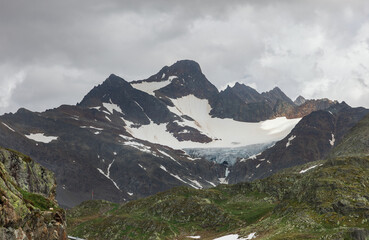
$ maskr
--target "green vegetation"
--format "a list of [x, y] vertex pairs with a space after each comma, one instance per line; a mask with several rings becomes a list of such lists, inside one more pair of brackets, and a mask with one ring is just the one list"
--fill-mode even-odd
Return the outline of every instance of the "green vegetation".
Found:
[[355, 127], [350, 132], [332, 153], [328, 159], [314, 162], [282, 171], [268, 178], [250, 183], [242, 183], [234, 185], [221, 185], [212, 189], [196, 190], [184, 187], [178, 187], [162, 193], [143, 199], [119, 205], [100, 201], [91, 201], [85, 202], [68, 212], [70, 234], [90, 239], [186, 239], [190, 235], [200, 235], [202, 239], [210, 239], [232, 233], [236, 233], [244, 237], [256, 232], [257, 239], [266, 239], [271, 240], [284, 239], [367, 239], [369, 235], [369, 117], [368, 115]]
[[23, 200], [35, 208], [37, 208], [43, 211], [48, 210], [51, 208], [54, 209], [59, 209], [58, 205], [54, 202], [48, 199], [41, 195], [25, 191], [21, 189], [19, 189], [23, 197]]

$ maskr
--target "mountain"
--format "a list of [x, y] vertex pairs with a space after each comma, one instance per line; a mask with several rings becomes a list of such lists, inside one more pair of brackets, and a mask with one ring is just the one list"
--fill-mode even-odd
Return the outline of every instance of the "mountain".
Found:
[[349, 130], [349, 132], [337, 146], [330, 152], [329, 157], [334, 157], [357, 156], [369, 156], [369, 128], [365, 127], [369, 125], [369, 113], [363, 118], [361, 119], [359, 123]]
[[253, 122], [257, 122], [275, 118], [276, 117], [285, 117], [290, 119], [297, 118], [301, 118], [309, 114], [314, 111], [327, 109], [338, 102], [325, 99], [309, 100], [301, 101], [300, 104], [296, 104], [282, 92], [282, 90], [276, 87], [270, 91], [259, 93], [250, 87], [243, 84], [236, 83], [233, 87], [228, 87], [210, 100], [210, 105], [213, 107], [210, 113], [213, 117], [226, 118], [231, 118], [238, 121]]
[[[0, 145], [23, 152], [42, 165], [53, 171], [58, 182], [57, 199], [63, 207], [71, 207], [81, 202], [92, 198], [120, 202], [141, 198], [182, 185], [200, 189], [214, 186], [225, 181], [231, 166], [207, 160], [201, 156], [190, 157], [182, 148], [233, 148], [247, 146], [267, 146], [286, 137], [302, 117], [315, 110], [334, 106], [336, 102], [317, 100], [297, 106], [278, 88], [261, 94], [249, 87], [240, 84], [219, 93], [217, 89], [203, 74], [198, 63], [188, 60], [183, 60], [165, 67], [147, 79], [129, 82], [113, 74], [100, 84], [87, 93], [77, 105], [64, 105], [42, 112], [34, 112], [21, 108], [16, 113], [0, 116]], [[231, 159], [226, 162], [230, 164], [236, 162]], [[287, 110], [292, 112], [287, 117]]]
[[302, 96], [300, 95], [295, 99], [294, 104], [298, 106], [299, 106], [306, 102], [306, 99]]
[[64, 210], [60, 209], [55, 199], [55, 191], [56, 185], [53, 173], [33, 161], [30, 157], [9, 149], [0, 148], [0, 239], [6, 240], [17, 239], [29, 240], [34, 239], [67, 240], [66, 232], [65, 215]]
[[[369, 144], [368, 135], [359, 135], [369, 130], [369, 114], [349, 131], [338, 146], [333, 148], [332, 152], [340, 152], [339, 157], [333, 156], [325, 160], [316, 161], [284, 170], [265, 179], [247, 183], [240, 183], [233, 185], [220, 185], [214, 188], [202, 190], [197, 190], [186, 187], [175, 188], [165, 192], [146, 198], [122, 204], [117, 204], [101, 201], [87, 201], [67, 212], [70, 224], [67, 229], [75, 235], [91, 239], [212, 239], [220, 237], [228, 239], [363, 239], [369, 239], [369, 203], [368, 199], [369, 185], [369, 158], [366, 150], [361, 147]], [[348, 110], [342, 105], [336, 108], [336, 114]], [[358, 144], [351, 144], [353, 138]]]
[[328, 155], [332, 148], [341, 142], [343, 137], [348, 133], [350, 129], [358, 123], [363, 117], [369, 113], [369, 110], [364, 108], [351, 108], [345, 102], [334, 105], [326, 110], [315, 111], [304, 117], [300, 121], [285, 138], [279, 141], [272, 147], [255, 155], [241, 159], [231, 168], [228, 177], [230, 183], [235, 183], [243, 181], [248, 181], [267, 177], [274, 173], [283, 169], [323, 159]]

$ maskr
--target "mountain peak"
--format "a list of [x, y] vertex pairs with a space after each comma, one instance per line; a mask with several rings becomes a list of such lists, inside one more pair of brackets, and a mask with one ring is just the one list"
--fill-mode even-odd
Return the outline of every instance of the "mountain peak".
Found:
[[190, 60], [180, 60], [178, 61], [169, 67], [170, 68], [171, 68], [179, 73], [197, 72], [202, 72], [200, 66], [196, 61]]
[[285, 94], [279, 87], [274, 87], [273, 89], [267, 92], [263, 92], [261, 95], [272, 105], [275, 105], [279, 99], [280, 100], [281, 100], [288, 103], [293, 105], [294, 104], [292, 100], [287, 96]]
[[192, 94], [199, 98], [204, 99], [204, 98], [209, 99], [218, 93], [217, 88], [210, 82], [208, 80], [202, 72], [199, 64], [192, 60], [180, 60], [170, 66], [166, 66], [161, 69], [157, 74], [153, 75], [147, 79], [144, 80], [134, 81], [130, 83], [134, 85], [142, 83], [157, 82], [161, 82], [168, 81], [168, 85], [156, 90], [158, 94], [159, 93], [167, 97], [172, 98], [177, 98]]
[[303, 96], [299, 95], [294, 102], [297, 106], [299, 106], [305, 103], [306, 101], [306, 100]]

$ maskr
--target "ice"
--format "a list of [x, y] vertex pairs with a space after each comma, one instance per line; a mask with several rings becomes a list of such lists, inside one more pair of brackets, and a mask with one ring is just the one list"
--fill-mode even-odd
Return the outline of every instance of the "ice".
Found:
[[203, 143], [188, 141], [178, 141], [173, 135], [167, 131], [165, 123], [159, 124], [151, 123], [147, 125], [143, 125], [138, 128], [131, 127], [127, 125], [126, 128], [134, 137], [178, 149], [189, 148], [204, 148], [227, 147], [237, 147], [280, 140], [285, 137], [298, 122], [301, 119], [287, 119], [283, 117], [256, 123], [244, 122], [236, 121], [232, 119], [226, 119], [214, 118], [209, 115], [211, 108], [207, 100], [197, 98], [193, 95], [188, 95], [182, 98], [170, 99], [176, 107], [169, 107], [170, 110], [180, 115], [188, 115], [196, 121], [183, 120], [185, 122], [176, 122], [186, 126], [193, 127], [213, 139], [218, 139], [208, 143]]
[[262, 144], [255, 144], [241, 147], [233, 148], [184, 148], [185, 152], [194, 158], [198, 157], [202, 157], [210, 161], [213, 161], [220, 164], [222, 163], [226, 163], [231, 166], [235, 164], [238, 158], [243, 158], [239, 161], [245, 161], [248, 159], [255, 159], [262, 152], [274, 144], [274, 142], [269, 142]]
[[56, 136], [45, 136], [45, 134], [43, 133], [31, 133], [28, 135], [24, 135], [28, 138], [37, 142], [48, 143], [49, 143], [54, 140], [56, 140], [59, 138]]

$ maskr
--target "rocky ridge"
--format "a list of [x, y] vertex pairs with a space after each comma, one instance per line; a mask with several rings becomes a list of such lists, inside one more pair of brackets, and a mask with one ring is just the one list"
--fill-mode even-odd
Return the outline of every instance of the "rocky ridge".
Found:
[[177, 188], [143, 199], [120, 205], [104, 202], [85, 202], [68, 212], [71, 222], [70, 231], [77, 235], [94, 239], [187, 239], [191, 236], [201, 239], [211, 239], [231, 234], [250, 239], [300, 239], [367, 239], [369, 235], [369, 188], [369, 158], [366, 150], [360, 147], [369, 142], [369, 135], [356, 135], [361, 132], [367, 132], [369, 124], [367, 115], [346, 135], [337, 148], [332, 150], [333, 153], [339, 150], [340, 156], [336, 156], [287, 169], [265, 179], [247, 183], [240, 183], [233, 185], [220, 185], [212, 189], [196, 190], [184, 187]]
[[29, 157], [14, 151], [0, 148], [0, 239], [7, 240], [20, 239], [29, 240], [34, 239], [67, 240], [65, 216], [64, 210], [60, 209], [55, 199], [55, 193], [56, 185], [53, 173], [37, 164]]
[[[229, 170], [226, 166], [205, 160], [201, 157], [193, 158], [180, 149], [185, 144], [208, 147], [209, 143], [218, 147], [225, 143], [232, 147], [242, 146], [242, 141], [249, 141], [252, 145], [280, 140], [290, 131], [299, 119], [269, 119], [281, 116], [289, 109], [305, 109], [299, 116], [336, 104], [332, 102], [320, 105], [320, 100], [311, 102], [309, 107], [297, 106], [278, 88], [261, 94], [247, 86], [239, 84], [236, 88], [226, 90], [219, 93], [215, 86], [207, 79], [196, 62], [184, 60], [163, 68], [156, 74], [146, 79], [129, 83], [122, 78], [112, 74], [102, 83], [94, 88], [76, 105], [71, 106], [65, 105], [39, 113], [20, 108], [16, 113], [0, 116], [0, 145], [26, 153], [36, 161], [54, 172], [59, 184], [56, 190], [59, 203], [66, 208], [92, 198], [119, 202], [142, 198], [181, 185], [185, 185], [200, 189], [214, 186], [224, 181]], [[281, 121], [285, 124], [282, 133], [277, 129], [277, 134], [272, 134], [273, 129], [264, 130], [262, 120]], [[265, 137], [259, 139], [256, 133], [248, 135], [252, 130], [251, 123], [244, 121], [252, 121]], [[298, 113], [294, 112], [290, 116], [294, 116]], [[243, 130], [239, 130], [240, 123]]]

